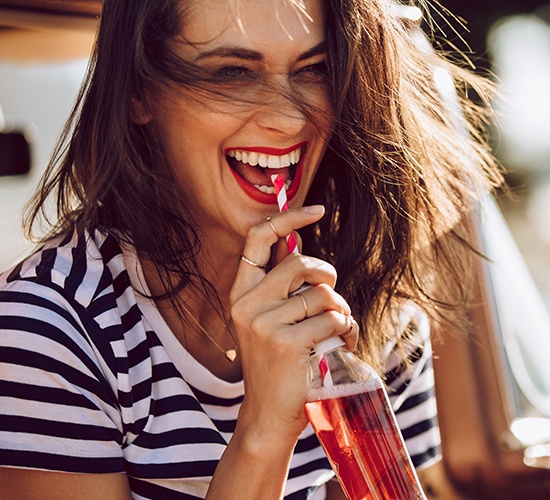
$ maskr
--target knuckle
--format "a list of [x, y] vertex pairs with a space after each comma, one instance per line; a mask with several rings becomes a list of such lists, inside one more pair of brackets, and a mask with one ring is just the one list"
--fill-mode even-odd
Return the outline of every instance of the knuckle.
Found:
[[246, 297], [242, 297], [235, 301], [231, 306], [231, 312], [230, 310], [231, 317], [235, 325], [240, 326], [244, 325], [250, 322], [251, 309], [250, 304], [251, 301], [247, 300]]
[[262, 227], [259, 225], [255, 225], [251, 227], [250, 227], [247, 234], [247, 239], [252, 240], [256, 240], [261, 238], [263, 231], [262, 232]]

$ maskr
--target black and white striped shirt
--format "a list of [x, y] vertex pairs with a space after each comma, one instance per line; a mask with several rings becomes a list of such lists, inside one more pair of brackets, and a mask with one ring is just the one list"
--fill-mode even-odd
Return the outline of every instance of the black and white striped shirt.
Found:
[[[0, 275], [0, 465], [77, 473], [127, 473], [134, 499], [204, 498], [216, 466], [233, 432], [244, 393], [243, 381], [232, 383], [217, 378], [190, 355], [171, 333], [154, 305], [139, 293], [141, 272], [132, 252], [122, 250], [115, 237], [97, 232], [93, 234], [79, 234], [49, 244], [14, 268]], [[428, 328], [422, 328], [424, 347], [410, 354], [415, 364], [404, 373], [394, 373], [398, 361], [396, 351], [388, 352], [388, 381], [399, 424], [416, 468], [426, 466], [439, 458], [439, 444]], [[286, 499], [324, 498], [324, 483], [334, 474], [313, 432], [309, 426], [300, 438], [293, 455], [286, 487]]]

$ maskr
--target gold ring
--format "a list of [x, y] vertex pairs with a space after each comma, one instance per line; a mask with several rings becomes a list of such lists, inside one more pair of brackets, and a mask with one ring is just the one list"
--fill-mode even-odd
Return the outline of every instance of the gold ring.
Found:
[[275, 235], [276, 235], [278, 239], [281, 239], [281, 237], [277, 231], [272, 221], [272, 217], [270, 216], [268, 216], [267, 219], [268, 222]]
[[255, 262], [246, 257], [244, 254], [241, 254], [240, 259], [251, 266], [262, 269], [266, 269], [267, 267], [267, 265], [262, 265]]
[[308, 308], [307, 303], [305, 299], [302, 294], [298, 294], [298, 296], [302, 301], [303, 306], [304, 310], [304, 316], [303, 320], [307, 319], [308, 317]]
[[346, 314], [347, 321], [348, 319], [350, 323], [350, 324], [349, 328], [345, 334], [342, 336], [349, 336], [351, 333], [355, 323], [355, 321], [351, 314]]

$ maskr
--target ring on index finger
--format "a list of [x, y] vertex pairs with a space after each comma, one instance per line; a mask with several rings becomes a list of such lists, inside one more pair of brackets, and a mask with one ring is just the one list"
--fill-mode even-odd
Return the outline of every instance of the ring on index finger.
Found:
[[281, 239], [281, 237], [277, 231], [272, 221], [272, 217], [270, 216], [267, 217], [267, 222], [268, 222], [271, 228], [278, 239]]

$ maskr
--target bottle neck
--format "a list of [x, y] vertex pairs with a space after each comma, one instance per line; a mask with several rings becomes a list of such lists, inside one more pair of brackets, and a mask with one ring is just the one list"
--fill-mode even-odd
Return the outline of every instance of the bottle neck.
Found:
[[344, 340], [340, 336], [336, 337], [334, 336], [317, 343], [313, 349], [311, 349], [310, 356], [321, 356], [337, 348], [345, 345]]

